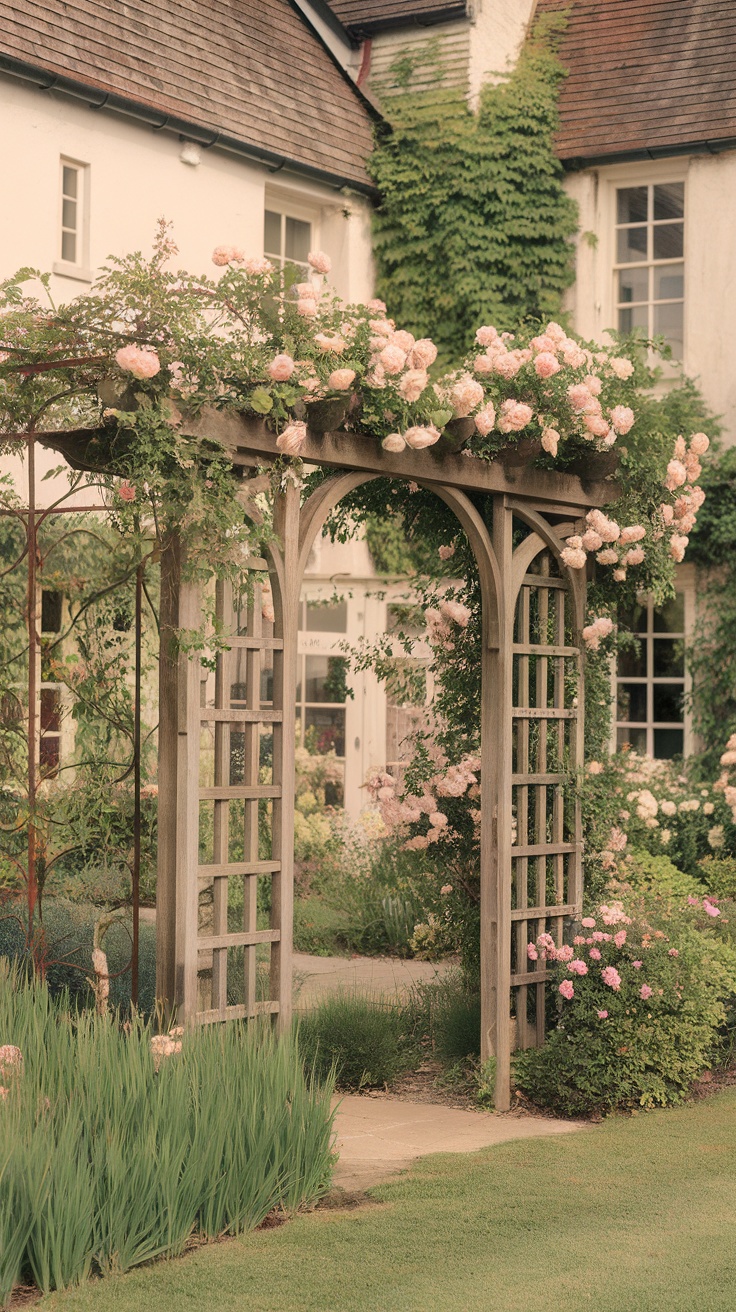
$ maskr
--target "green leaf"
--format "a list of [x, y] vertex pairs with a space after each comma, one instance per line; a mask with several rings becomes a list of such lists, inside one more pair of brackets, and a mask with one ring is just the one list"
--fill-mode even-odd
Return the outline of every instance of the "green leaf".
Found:
[[437, 428], [442, 429], [453, 417], [454, 412], [450, 409], [439, 409], [429, 414], [429, 419]]
[[249, 403], [253, 411], [260, 414], [267, 414], [273, 409], [273, 398], [267, 390], [259, 387], [250, 394]]

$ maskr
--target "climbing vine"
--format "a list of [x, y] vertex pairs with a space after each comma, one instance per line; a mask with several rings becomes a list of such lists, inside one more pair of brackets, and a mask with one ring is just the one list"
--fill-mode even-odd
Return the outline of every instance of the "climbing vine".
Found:
[[548, 15], [538, 22], [511, 75], [501, 83], [484, 87], [477, 113], [470, 111], [462, 88], [385, 97], [381, 104], [391, 124], [382, 133], [369, 165], [382, 197], [373, 225], [379, 292], [392, 314], [418, 336], [432, 335], [443, 357], [454, 362], [463, 353], [477, 323], [490, 322], [505, 330], [528, 318], [539, 319], [558, 314], [563, 292], [574, 281], [572, 239], [577, 227], [577, 207], [562, 187], [562, 168], [553, 151], [559, 82], [566, 74], [555, 53], [565, 23], [564, 16]]

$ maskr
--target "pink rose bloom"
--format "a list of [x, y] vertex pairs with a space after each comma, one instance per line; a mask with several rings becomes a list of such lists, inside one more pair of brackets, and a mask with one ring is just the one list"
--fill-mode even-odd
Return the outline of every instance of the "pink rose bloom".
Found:
[[394, 375], [399, 373], [404, 369], [406, 362], [406, 352], [397, 346], [388, 343], [380, 352], [378, 356], [378, 361], [383, 367], [388, 374]]
[[406, 449], [406, 443], [403, 436], [398, 433], [392, 433], [385, 437], [382, 442], [382, 448], [391, 453], [399, 453]]
[[493, 363], [494, 371], [496, 372], [508, 382], [515, 377], [524, 362], [519, 352], [514, 351], [495, 354], [493, 358]]
[[303, 297], [299, 299], [296, 306], [298, 314], [302, 317], [312, 317], [316, 316], [317, 310], [316, 299]]
[[317, 300], [317, 292], [313, 282], [309, 282], [294, 284], [291, 289], [295, 297], [299, 299], [305, 298], [306, 299]]
[[323, 252], [318, 251], [316, 252], [309, 252], [307, 259], [309, 264], [317, 273], [324, 274], [328, 274], [331, 269], [331, 260], [329, 256]]
[[574, 987], [571, 980], [566, 979], [561, 982], [558, 990], [561, 995], [568, 1000], [572, 999], [574, 995]]
[[433, 342], [429, 339], [418, 339], [414, 344], [409, 353], [408, 363], [411, 368], [417, 370], [426, 370], [433, 364], [437, 357], [437, 348]]
[[117, 488], [118, 497], [125, 502], [133, 502], [136, 498], [136, 488], [126, 480]]
[[276, 439], [276, 446], [282, 453], [294, 456], [298, 455], [307, 438], [307, 424], [301, 421], [292, 421]]
[[428, 384], [428, 376], [425, 370], [410, 369], [401, 378], [398, 389], [403, 399], [410, 403], [417, 401]]
[[393, 330], [389, 339], [390, 344], [394, 345], [408, 354], [414, 346], [415, 342], [415, 338], [410, 332], [403, 330]]
[[434, 444], [439, 440], [440, 434], [439, 430], [432, 425], [410, 427], [403, 435], [407, 445], [416, 450], [422, 449]]
[[604, 1019], [608, 1018], [608, 1010], [597, 1010], [597, 1017], [600, 1019]]
[[447, 600], [441, 603], [440, 610], [443, 615], [461, 627], [466, 628], [469, 622], [472, 613], [469, 608], [456, 601]]
[[534, 961], [538, 960], [538, 953], [537, 949], [534, 944], [530, 942], [527, 946], [527, 956], [529, 960]]
[[348, 389], [354, 381], [356, 375], [354, 370], [348, 368], [344, 368], [333, 371], [329, 376], [328, 381], [328, 387], [333, 390], [340, 391]]
[[275, 356], [268, 366], [267, 372], [274, 381], [285, 381], [289, 379], [293, 373], [295, 367], [294, 360], [287, 354], [283, 353]]
[[640, 960], [636, 960], [632, 962], [633, 968], [637, 970], [641, 969], [643, 962]]
[[533, 414], [531, 407], [524, 403], [509, 399], [502, 403], [498, 423], [499, 432], [506, 433], [520, 431], [531, 421]]
[[568, 962], [572, 960], [574, 953], [573, 948], [569, 945], [562, 945], [557, 951], [557, 960], [564, 962]]
[[491, 402], [487, 402], [485, 406], [479, 411], [475, 417], [475, 424], [476, 428], [481, 435], [486, 436], [493, 430], [496, 420], [495, 408]]
[[594, 929], [596, 922], [593, 917], [584, 917], [581, 921], [581, 925], [585, 928]]
[[647, 984], [643, 984], [639, 991], [639, 995], [642, 1000], [646, 1000], [652, 996], [653, 991], [651, 987]]
[[621, 984], [621, 978], [618, 971], [613, 966], [606, 966], [601, 973], [601, 977], [604, 983], [615, 991], [619, 991]]
[[619, 379], [624, 380], [628, 379], [634, 372], [634, 366], [632, 361], [624, 357], [615, 357], [610, 359], [609, 363], [613, 372]]
[[586, 941], [584, 937], [579, 935], [576, 935], [573, 940], [574, 946], [579, 946], [584, 945]]
[[582, 545], [587, 552], [597, 551], [603, 545], [603, 541], [599, 534], [594, 530], [589, 528], [582, 536], [581, 541]]
[[322, 351], [340, 354], [345, 350], [347, 344], [345, 340], [339, 333], [335, 332], [324, 333], [320, 332], [315, 335], [314, 339], [315, 343]]
[[[244, 261], [244, 266], [245, 272], [252, 276], [268, 275], [274, 272], [274, 267], [270, 260], [263, 257], [253, 257]], [[235, 258], [234, 252], [231, 258]]]
[[590, 958], [597, 961], [601, 959], [601, 953], [599, 949], [595, 947], [591, 947], [589, 951]]
[[560, 364], [555, 355], [547, 351], [542, 351], [536, 358], [534, 362], [534, 368], [537, 375], [541, 380], [552, 376], [558, 372], [560, 368]]
[[530, 340], [530, 347], [533, 351], [543, 353], [550, 353], [554, 354], [557, 348], [557, 344], [548, 334], [545, 333]]
[[578, 344], [568, 338], [562, 345], [563, 358], [566, 365], [573, 368], [581, 368], [586, 362], [586, 353]]
[[468, 374], [465, 374], [449, 389], [449, 401], [457, 418], [467, 417], [473, 409], [480, 405], [484, 398], [484, 391], [482, 385]]
[[618, 582], [622, 582], [626, 580], [627, 574], [626, 568], [618, 568], [613, 570], [613, 576], [614, 581]]
[[495, 357], [485, 354], [475, 357], [474, 367], [475, 371], [482, 374], [488, 374], [493, 372]]
[[703, 433], [698, 433], [693, 435], [690, 441], [690, 451], [697, 456], [701, 456], [706, 453], [710, 445], [710, 441], [707, 435]]
[[713, 918], [720, 916], [720, 909], [712, 904], [709, 900], [705, 899], [703, 902], [703, 908], [707, 915]]
[[619, 541], [623, 544], [628, 544], [640, 541], [646, 536], [646, 529], [640, 525], [634, 525], [622, 528], [620, 532]]
[[569, 402], [573, 409], [579, 412], [585, 411], [591, 404], [594, 398], [587, 387], [583, 384], [574, 384], [568, 388], [567, 394]]
[[21, 1068], [23, 1064], [23, 1057], [21, 1049], [15, 1045], [10, 1044], [0, 1045], [0, 1069], [5, 1070], [12, 1067]]
[[131, 373], [137, 379], [141, 380], [153, 377], [160, 371], [160, 362], [157, 352], [132, 344], [118, 350], [115, 355], [115, 360], [121, 370]]
[[598, 930], [593, 932], [591, 938], [596, 942], [600, 942], [604, 941], [605, 937], [604, 933]]
[[383, 301], [377, 298], [374, 298], [366, 302], [366, 309], [373, 314], [385, 315], [387, 307]]
[[596, 558], [599, 563], [605, 565], [611, 565], [617, 563], [618, 559], [618, 554], [613, 548], [607, 548], [597, 554]]
[[441, 560], [445, 561], [453, 557], [456, 549], [454, 545], [441, 545], [438, 549], [438, 554]]
[[568, 970], [573, 973], [581, 977], [587, 975], [588, 971], [588, 966], [582, 959], [574, 959], [568, 963]]
[[497, 329], [492, 326], [482, 326], [477, 330], [475, 340], [480, 345], [484, 347], [491, 345], [497, 340], [499, 335]]
[[628, 407], [619, 405], [609, 411], [612, 427], [621, 435], [625, 435], [631, 428], [635, 420], [634, 412]]
[[635, 566], [642, 563], [645, 558], [645, 551], [638, 546], [631, 549], [624, 555], [622, 563], [626, 566]]
[[673, 459], [668, 463], [665, 484], [668, 490], [673, 491], [678, 487], [683, 485], [687, 480], [687, 468], [681, 460]]
[[671, 558], [678, 563], [682, 561], [689, 541], [687, 536], [677, 534], [673, 534], [670, 539], [669, 549]]
[[222, 245], [215, 248], [212, 255], [212, 262], [219, 267], [224, 267], [229, 264], [233, 254], [234, 247]]
[[608, 422], [599, 415], [593, 414], [586, 414], [584, 420], [585, 427], [588, 432], [597, 437], [606, 437], [609, 430]]
[[668, 955], [671, 957], [679, 957], [679, 950], [675, 949], [676, 948], [672, 948], [668, 950]]
[[627, 934], [626, 930], [620, 930], [614, 935], [613, 942], [617, 948], [621, 948], [625, 943], [627, 939]]
[[544, 427], [541, 438], [542, 446], [545, 451], [555, 457], [558, 452], [558, 446], [560, 439], [560, 435], [558, 431], [551, 427]]
[[568, 546], [562, 549], [560, 555], [564, 564], [573, 569], [581, 569], [585, 567], [587, 559], [586, 552], [582, 547], [576, 548], [572, 548]]

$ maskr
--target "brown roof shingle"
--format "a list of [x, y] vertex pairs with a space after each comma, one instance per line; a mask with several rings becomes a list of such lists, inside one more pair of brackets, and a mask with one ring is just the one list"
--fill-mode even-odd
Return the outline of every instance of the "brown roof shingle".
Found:
[[372, 119], [366, 103], [289, 0], [0, 0], [0, 53], [23, 62], [156, 109], [292, 161], [362, 187], [371, 186], [364, 163], [372, 148]]
[[466, 0], [329, 0], [330, 7], [347, 31], [354, 36], [366, 35], [386, 28], [406, 26], [449, 20], [465, 16], [467, 12]]
[[566, 9], [568, 18], [559, 53], [569, 73], [561, 89], [557, 153], [566, 162], [675, 153], [698, 143], [736, 142], [736, 7], [733, 0], [538, 0], [537, 14]]

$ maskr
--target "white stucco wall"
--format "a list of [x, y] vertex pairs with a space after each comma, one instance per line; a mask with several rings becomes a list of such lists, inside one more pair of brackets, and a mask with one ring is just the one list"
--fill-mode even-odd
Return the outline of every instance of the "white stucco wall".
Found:
[[606, 167], [569, 174], [564, 186], [579, 204], [579, 234], [577, 240], [576, 265], [577, 279], [566, 300], [577, 332], [598, 340], [615, 321], [614, 296], [614, 208], [616, 187], [683, 180], [685, 184], [685, 223], [684, 246], [685, 280], [684, 330], [684, 369], [699, 384], [711, 409], [722, 418], [725, 443], [736, 444], [736, 373], [733, 344], [736, 340], [736, 232], [732, 221], [736, 197], [736, 151], [713, 156], [706, 155]]
[[482, 84], [489, 81], [495, 82], [512, 70], [529, 27], [536, 0], [473, 0], [470, 33], [469, 58], [469, 89], [471, 106], [476, 109]]

